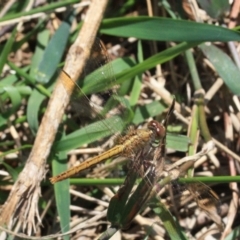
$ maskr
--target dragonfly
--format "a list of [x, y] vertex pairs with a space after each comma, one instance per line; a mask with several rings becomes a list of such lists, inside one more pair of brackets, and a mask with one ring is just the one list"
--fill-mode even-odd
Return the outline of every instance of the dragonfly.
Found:
[[[174, 109], [175, 102], [175, 98], [174, 98], [165, 118], [161, 123], [158, 122], [159, 126], [161, 126], [161, 135], [157, 142], [153, 139], [154, 143], [150, 144], [150, 147], [148, 146], [141, 148], [131, 161], [131, 166], [125, 180], [123, 185], [119, 189], [110, 202], [108, 210], [108, 219], [112, 224], [114, 226], [118, 226], [122, 229], [127, 229], [132, 221], [139, 212], [148, 201], [151, 197], [151, 193], [154, 192], [154, 187], [158, 180], [158, 175], [163, 171], [165, 151], [167, 122], [170, 116]], [[142, 180], [139, 185], [137, 189], [133, 192], [130, 198], [128, 199], [130, 192], [136, 179], [138, 175], [142, 175]], [[140, 174], [139, 169], [142, 169]]]
[[[160, 141], [165, 135], [165, 127], [157, 121], [153, 120], [147, 124], [147, 129], [143, 129], [131, 130], [124, 136], [119, 140], [118, 144], [109, 150], [99, 155], [86, 160], [78, 166], [70, 168], [69, 170], [65, 171], [54, 177], [50, 178], [50, 182], [53, 184], [68, 178], [76, 174], [97, 164], [112, 157], [116, 157], [120, 155], [124, 157], [130, 158], [138, 151], [143, 148], [149, 149], [153, 144]], [[66, 78], [70, 78], [67, 74], [63, 72], [63, 74], [66, 74]], [[71, 79], [68, 80], [71, 81]]]
[[[116, 145], [112, 148], [97, 156], [88, 159], [83, 162], [79, 165], [71, 168], [57, 175], [50, 178], [50, 182], [53, 184], [57, 182], [61, 181], [79, 173], [84, 170], [104, 161], [111, 158], [115, 158], [121, 156], [131, 159], [133, 159], [135, 154], [139, 152], [140, 149], [144, 148], [149, 149], [151, 145], [155, 144], [161, 140], [165, 135], [165, 127], [160, 123], [152, 119], [148, 124], [146, 129], [140, 129], [134, 130], [130, 129], [125, 136], [119, 137]], [[102, 65], [104, 63], [109, 63], [109, 62], [105, 48], [102, 43], [98, 41], [98, 42], [94, 44], [93, 52], [93, 56], [94, 60], [98, 65]], [[61, 72], [63, 84], [67, 92], [70, 84], [74, 84], [70, 76], [63, 70]], [[82, 95], [89, 101], [86, 96], [78, 85], [75, 85], [77, 90], [81, 93], [79, 94]], [[111, 65], [109, 69], [108, 67], [106, 74], [113, 75]], [[111, 129], [112, 133], [115, 134], [114, 130]], [[96, 54], [96, 52], [100, 52], [102, 54]], [[101, 73], [105, 75], [105, 70]], [[98, 50], [96, 46], [100, 46]], [[88, 73], [91, 70], [87, 70]], [[124, 107], [122, 103], [122, 108]], [[103, 55], [103, 57], [98, 57], [101, 56]]]
[[[139, 175], [143, 180], [139, 190], [133, 197], [136, 203], [133, 206], [129, 203], [132, 209], [128, 211], [121, 221], [121, 228], [127, 228], [133, 219], [143, 206], [157, 191], [156, 187], [164, 168], [164, 164], [166, 148], [166, 132], [168, 119], [174, 108], [175, 99], [174, 99], [169, 109], [166, 117], [162, 123], [155, 120], [150, 121], [145, 129], [130, 129], [124, 137], [119, 138], [117, 144], [113, 147], [101, 154], [86, 160], [79, 165], [71, 168], [57, 175], [50, 178], [50, 182], [53, 184], [68, 178], [108, 159], [122, 156], [129, 159], [131, 163], [129, 168], [129, 172], [123, 185], [112, 199], [110, 203], [110, 210], [111, 208], [111, 202], [119, 202], [124, 203], [123, 198], [128, 198], [131, 188], [130, 183], [135, 181], [131, 178], [137, 178]], [[189, 189], [199, 206], [211, 215], [216, 215], [215, 207], [211, 208], [215, 210], [208, 210], [209, 208], [205, 206], [215, 206], [219, 201], [218, 197], [210, 188], [205, 185], [194, 186], [196, 187], [189, 187]], [[74, 84], [70, 76], [66, 72], [62, 70], [63, 85], [66, 86], [66, 91], [68, 91], [67, 86], [70, 84]], [[98, 58], [98, 55], [94, 55], [95, 59], [99, 62], [105, 61], [107, 57]], [[119, 222], [119, 219], [109, 216], [109, 221], [113, 223]], [[84, 93], [82, 93], [80, 88], [77, 84], [76, 87], [87, 100], [87, 98]], [[169, 178], [169, 182], [173, 181], [174, 179]], [[138, 201], [136, 202], [136, 197], [138, 197]], [[102, 52], [103, 47], [101, 47]]]
[[[122, 229], [127, 229], [132, 221], [140, 211], [151, 199], [156, 197], [160, 189], [166, 185], [174, 181], [174, 182], [182, 175], [187, 172], [185, 171], [193, 166], [193, 162], [188, 162], [179, 167], [173, 174], [169, 173], [169, 175], [163, 179], [161, 177], [164, 167], [166, 148], [166, 137], [167, 121], [174, 108], [175, 99], [170, 107], [166, 117], [161, 124], [165, 130], [163, 135], [157, 146], [151, 148], [146, 155], [145, 149], [140, 150], [131, 163], [132, 163], [132, 166], [126, 177], [124, 184], [119, 189], [110, 202], [108, 210], [108, 219], [111, 223], [113, 228], [117, 226]], [[189, 191], [199, 208], [203, 210], [216, 224], [221, 233], [225, 227], [218, 213], [218, 209], [220, 202], [218, 195], [208, 186], [200, 182], [197, 183], [186, 184], [185, 188]], [[134, 168], [136, 173], [139, 168], [143, 167], [142, 180], [137, 189], [132, 194], [128, 199], [132, 185], [138, 176], [132, 172]], [[158, 204], [161, 209], [162, 215], [164, 219], [173, 219], [170, 213], [163, 204]], [[173, 229], [180, 229], [177, 223], [169, 221], [164, 222], [165, 227], [170, 231]], [[161, 201], [157, 197], [157, 202]], [[151, 155], [148, 153], [152, 151]], [[179, 233], [181, 236], [181, 231]]]

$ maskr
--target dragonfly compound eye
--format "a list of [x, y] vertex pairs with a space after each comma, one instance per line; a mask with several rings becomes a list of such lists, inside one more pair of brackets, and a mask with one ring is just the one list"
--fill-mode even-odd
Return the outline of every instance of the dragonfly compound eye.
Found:
[[154, 120], [150, 121], [148, 124], [148, 128], [154, 132], [156, 136], [157, 139], [162, 139], [165, 135], [165, 127], [160, 123]]

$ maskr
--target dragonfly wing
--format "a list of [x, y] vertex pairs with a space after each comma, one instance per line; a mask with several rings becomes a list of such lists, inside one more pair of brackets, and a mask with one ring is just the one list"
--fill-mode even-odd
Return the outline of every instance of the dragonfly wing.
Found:
[[220, 200], [218, 196], [211, 188], [204, 184], [200, 182], [199, 183], [189, 184], [188, 185], [188, 189], [196, 201], [200, 209], [202, 209], [216, 224], [221, 232], [223, 231], [224, 227], [221, 217], [219, 213]]

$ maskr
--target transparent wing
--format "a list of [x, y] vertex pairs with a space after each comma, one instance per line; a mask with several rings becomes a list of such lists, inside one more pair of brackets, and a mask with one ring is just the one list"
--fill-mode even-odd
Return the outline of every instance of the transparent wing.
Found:
[[[120, 134], [128, 123], [123, 118], [125, 114], [130, 112], [130, 106], [127, 110], [128, 106], [118, 94], [119, 85], [116, 84], [113, 69], [111, 65], [110, 59], [104, 46], [100, 40], [96, 39], [88, 61], [85, 68], [83, 77], [80, 78], [76, 84], [74, 83], [69, 75], [63, 71], [61, 74], [66, 75], [62, 78], [63, 84], [67, 92], [70, 94], [68, 90], [70, 85], [74, 84], [74, 88], [75, 90], [72, 96], [71, 107], [68, 109], [70, 121], [73, 122], [74, 130], [69, 129], [70, 134], [66, 135], [66, 141], [73, 140], [84, 132], [88, 134], [88, 140], [83, 142], [86, 143], [92, 142], [105, 137]], [[78, 147], [83, 144], [80, 140]], [[80, 131], [76, 131], [78, 127]]]
[[219, 212], [220, 200], [217, 194], [208, 186], [200, 182], [196, 183], [186, 185], [188, 190], [192, 195], [196, 202], [199, 208], [203, 210], [216, 224], [221, 232], [222, 230], [223, 232], [224, 226], [221, 217], [219, 214]]

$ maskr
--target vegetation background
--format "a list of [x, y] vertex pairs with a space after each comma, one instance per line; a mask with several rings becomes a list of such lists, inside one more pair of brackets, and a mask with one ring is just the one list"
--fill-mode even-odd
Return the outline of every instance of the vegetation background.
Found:
[[[0, 123], [0, 154], [1, 168], [0, 175], [1, 187], [0, 198], [2, 206], [0, 220], [2, 226], [9, 225], [16, 232], [25, 232], [29, 235], [35, 235], [39, 239], [54, 233], [72, 231], [63, 239], [107, 239], [117, 231], [112, 239], [204, 239], [210, 234], [217, 239], [237, 239], [239, 235], [238, 185], [239, 177], [239, 151], [240, 109], [239, 96], [240, 92], [239, 75], [239, 1], [235, 0], [230, 4], [227, 0], [169, 1], [162, 0], [142, 1], [109, 1], [106, 8], [95, 9], [95, 14], [89, 15], [89, 6], [97, 2], [72, 0], [56, 1], [30, 1], [0, 1], [0, 104], [1, 108]], [[168, 152], [165, 162], [169, 167], [186, 155], [193, 156], [196, 180], [210, 184], [221, 200], [214, 200], [218, 207], [219, 212], [210, 204], [202, 204], [210, 218], [198, 208], [199, 204], [191, 203], [197, 196], [187, 197], [175, 182], [162, 190], [161, 203], [157, 207], [148, 201], [143, 206], [141, 212], [128, 227], [121, 223], [111, 234], [106, 216], [109, 201], [123, 182], [128, 172], [128, 165], [125, 159], [113, 159], [101, 164], [73, 179], [67, 180], [53, 186], [47, 179], [52, 176], [113, 146], [115, 140], [109, 137], [129, 126], [144, 127], [150, 118], [163, 119], [172, 101], [174, 95], [176, 99], [175, 110], [169, 121], [168, 131], [174, 133], [167, 136], [167, 147], [173, 150]], [[89, 32], [97, 26], [95, 18], [102, 11], [104, 15], [98, 30], [98, 38], [94, 42], [96, 47], [90, 58], [95, 62], [94, 66], [88, 64], [78, 83], [81, 89], [74, 93], [70, 106], [60, 92], [56, 101], [62, 104], [62, 109], [67, 108], [63, 117], [55, 116], [49, 105], [56, 110], [60, 105], [54, 105], [49, 99], [55, 99], [53, 92], [61, 68], [69, 63], [70, 46], [75, 42], [83, 25], [83, 21], [89, 22]], [[82, 91], [92, 102], [96, 97], [97, 103], [103, 111], [93, 112], [81, 97]], [[37, 136], [44, 140], [49, 139], [50, 152], [37, 141]], [[198, 200], [205, 200], [213, 195], [209, 187]], [[15, 235], [3, 231], [0, 239], [13, 239]], [[201, 151], [205, 143], [210, 148], [204, 156], [195, 155]], [[219, 232], [219, 218], [227, 225]], [[117, 92], [114, 104], [110, 104], [111, 94]], [[52, 114], [52, 121], [45, 125], [44, 121]], [[105, 44], [106, 50], [100, 47], [99, 38]], [[107, 113], [117, 112], [115, 119]], [[113, 216], [122, 214], [111, 209]], [[67, 89], [64, 94], [71, 96]], [[100, 68], [93, 73], [95, 66]], [[188, 180], [181, 179], [177, 182], [183, 182]], [[77, 52], [72, 57], [77, 58]], [[99, 115], [104, 115], [103, 121]], [[192, 170], [187, 173], [192, 176]], [[59, 117], [60, 125], [56, 122]], [[95, 39], [94, 32], [91, 39]], [[191, 184], [195, 180], [190, 178]]]

